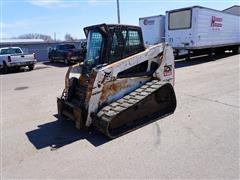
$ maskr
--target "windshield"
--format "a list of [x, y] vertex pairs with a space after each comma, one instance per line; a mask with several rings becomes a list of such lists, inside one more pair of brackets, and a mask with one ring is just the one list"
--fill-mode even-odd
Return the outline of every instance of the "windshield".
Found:
[[70, 44], [66, 44], [68, 45], [60, 45], [59, 48], [60, 50], [64, 50], [75, 49], [75, 46]]
[[187, 10], [178, 11], [174, 12], [170, 12], [169, 15], [169, 30], [180, 29], [186, 29], [191, 27], [191, 9], [187, 9]]
[[21, 48], [9, 48], [7, 49], [2, 49], [1, 52], [2, 55], [7, 54], [20, 54], [23, 52], [19, 49]]
[[85, 61], [84, 61], [86, 65], [94, 66], [99, 64], [99, 62], [101, 54], [101, 50], [103, 43], [103, 38], [101, 33], [96, 31], [90, 31], [87, 38], [87, 52], [86, 56]]

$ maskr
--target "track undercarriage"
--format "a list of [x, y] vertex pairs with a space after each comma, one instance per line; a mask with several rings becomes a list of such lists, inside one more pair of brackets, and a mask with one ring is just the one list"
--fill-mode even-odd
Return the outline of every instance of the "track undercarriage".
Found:
[[162, 84], [160, 81], [154, 80], [147, 83], [128, 95], [127, 95], [115, 102], [114, 102], [100, 110], [97, 114], [97, 118], [93, 124], [99, 130], [107, 136], [111, 138], [114, 138], [138, 128], [154, 121], [161, 117], [166, 116], [173, 113], [176, 107], [176, 100], [174, 92], [171, 86]]
[[[92, 114], [93, 120], [93, 128], [97, 129], [110, 138], [115, 138], [122, 135], [134, 130], [168, 115], [172, 114], [176, 107], [176, 99], [174, 91], [172, 87], [168, 84], [164, 84], [157, 80], [153, 80], [148, 82], [129, 94], [118, 100], [108, 105], [101, 109], [96, 113]], [[58, 99], [59, 117], [66, 119], [74, 120], [76, 124], [76, 128], [81, 129], [85, 128], [83, 119], [84, 114], [82, 110], [79, 106], [80, 103], [76, 97], [80, 98], [76, 94], [72, 100], [73, 101], [67, 102], [62, 99]]]

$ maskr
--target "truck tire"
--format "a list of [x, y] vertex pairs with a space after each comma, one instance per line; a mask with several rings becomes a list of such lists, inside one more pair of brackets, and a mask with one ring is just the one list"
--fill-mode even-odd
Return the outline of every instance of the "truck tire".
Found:
[[215, 54], [216, 54], [214, 49], [211, 49], [208, 55], [211, 61], [215, 61], [216, 59], [215, 58]]
[[233, 54], [235, 55], [240, 54], [240, 46], [235, 46], [233, 49]]
[[34, 69], [34, 65], [29, 65], [28, 67], [30, 72], [31, 71]]
[[19, 72], [21, 67], [20, 66], [16, 66], [18, 67], [15, 67], [15, 69], [18, 73]]
[[51, 57], [49, 57], [50, 62], [53, 63], [54, 63], [54, 59]]
[[3, 69], [2, 67], [3, 74], [7, 74], [9, 71], [9, 69], [5, 62], [3, 64]]
[[67, 58], [64, 59], [64, 64], [68, 66], [70, 64]]

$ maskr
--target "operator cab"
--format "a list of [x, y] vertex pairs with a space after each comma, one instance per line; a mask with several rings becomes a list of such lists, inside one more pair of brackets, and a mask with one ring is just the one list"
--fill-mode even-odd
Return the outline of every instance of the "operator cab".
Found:
[[144, 51], [144, 46], [141, 28], [137, 26], [122, 25], [104, 24], [98, 24], [100, 25], [90, 26], [83, 29], [87, 38], [87, 51], [86, 56], [84, 62], [84, 66], [87, 66], [89, 70], [97, 66], [105, 64], [110, 64], [130, 56], [138, 53]]

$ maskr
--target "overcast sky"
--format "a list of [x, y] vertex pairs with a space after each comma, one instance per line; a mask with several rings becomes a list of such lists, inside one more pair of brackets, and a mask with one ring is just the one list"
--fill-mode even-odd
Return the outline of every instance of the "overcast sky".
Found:
[[[54, 32], [56, 32], [57, 39], [63, 39], [66, 33], [70, 33], [73, 37], [80, 38], [85, 38], [83, 31], [83, 27], [100, 23], [117, 23], [116, 0], [0, 0], [1, 10], [1, 18], [0, 22], [1, 30], [1, 34], [3, 38], [9, 38], [28, 33], [39, 33], [54, 36]], [[121, 23], [128, 24], [138, 25], [138, 21], [139, 17], [151, 16], [154, 15], [165, 14], [165, 11], [185, 7], [197, 5], [222, 10], [233, 5], [239, 5], [239, 0], [162, 0], [119, 0], [120, 4]]]

